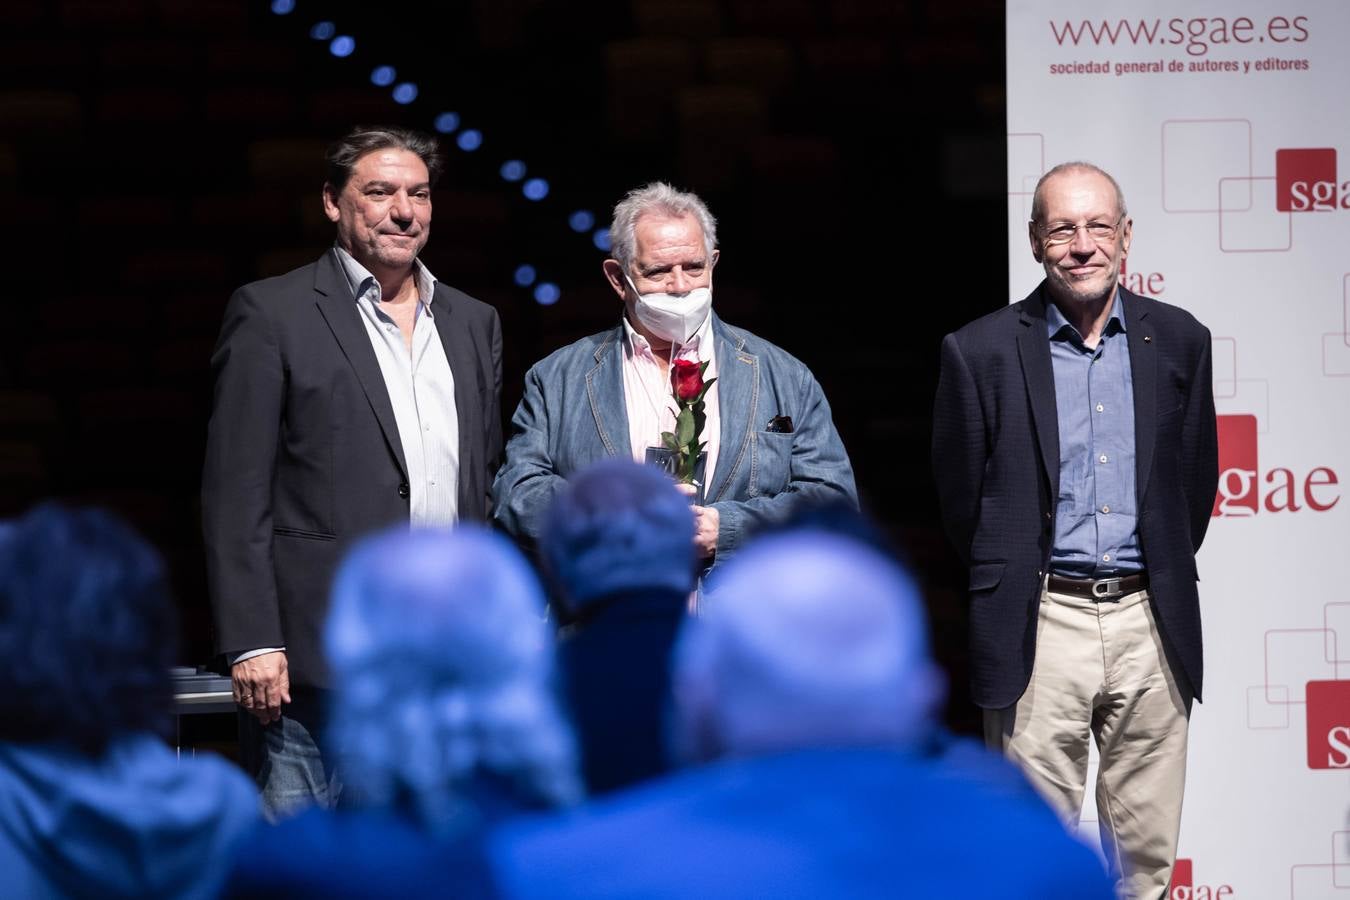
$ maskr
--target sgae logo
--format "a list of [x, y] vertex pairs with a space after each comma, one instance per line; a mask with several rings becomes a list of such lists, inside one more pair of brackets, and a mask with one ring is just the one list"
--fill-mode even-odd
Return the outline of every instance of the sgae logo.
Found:
[[1226, 884], [1214, 886], [1204, 883], [1195, 885], [1193, 875], [1193, 859], [1180, 858], [1175, 861], [1172, 880], [1166, 895], [1167, 900], [1217, 900], [1234, 897], [1233, 888]]
[[1315, 148], [1311, 149], [1281, 149], [1276, 151], [1276, 209], [1283, 212], [1330, 212], [1338, 208], [1350, 210], [1350, 181], [1338, 185], [1336, 150], [1332, 148]]
[[1274, 513], [1307, 511], [1324, 512], [1336, 506], [1340, 499], [1337, 472], [1326, 466], [1315, 467], [1301, 476], [1287, 467], [1273, 467], [1262, 473], [1259, 466], [1256, 416], [1250, 415], [1218, 415], [1217, 420], [1219, 452], [1219, 483], [1211, 516], [1248, 517], [1263, 511]]
[[1350, 769], [1350, 680], [1310, 681], [1306, 686], [1307, 752], [1308, 767], [1312, 769]]

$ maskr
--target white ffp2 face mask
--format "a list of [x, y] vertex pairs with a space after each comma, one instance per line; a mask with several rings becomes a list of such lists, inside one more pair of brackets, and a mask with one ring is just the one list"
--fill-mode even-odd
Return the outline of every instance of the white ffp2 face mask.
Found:
[[654, 336], [678, 344], [686, 343], [703, 324], [710, 312], [711, 302], [711, 288], [700, 287], [683, 294], [657, 293], [641, 294], [629, 277], [625, 276], [637, 297], [634, 307], [634, 313], [642, 325]]

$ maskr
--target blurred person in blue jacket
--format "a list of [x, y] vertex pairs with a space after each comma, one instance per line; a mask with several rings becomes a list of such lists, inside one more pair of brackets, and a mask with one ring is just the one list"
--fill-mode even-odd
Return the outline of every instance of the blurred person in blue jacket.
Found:
[[584, 776], [591, 794], [623, 788], [667, 771], [662, 719], [669, 699], [670, 652], [695, 586], [697, 567], [693, 543], [694, 513], [669, 476], [655, 467], [617, 458], [593, 463], [571, 479], [551, 504], [539, 542], [540, 555], [555, 590], [559, 619], [564, 625], [558, 652], [560, 673], [581, 746]]
[[940, 735], [936, 714], [945, 695], [945, 679], [931, 659], [920, 594], [908, 574], [887, 556], [845, 535], [807, 531], [764, 537], [726, 565], [700, 616], [686, 620], [674, 653], [671, 746], [687, 771], [605, 799], [574, 813], [513, 823], [494, 834], [487, 845], [499, 892], [506, 897], [783, 898], [1012, 898], [1016, 900], [1108, 900], [1113, 889], [1098, 858], [1066, 833], [1057, 817], [1010, 764], [969, 741], [954, 747]]
[[219, 891], [235, 846], [261, 815], [257, 792], [242, 770], [209, 754], [180, 760], [164, 740], [172, 698], [170, 669], [176, 654], [176, 626], [161, 557], [141, 538], [112, 515], [96, 510], [44, 505], [0, 531], [0, 893], [12, 897], [209, 898]]
[[474, 841], [483, 830], [516, 814], [575, 803], [582, 795], [574, 739], [553, 692], [554, 661], [542, 587], [526, 561], [506, 538], [465, 524], [454, 530], [395, 528], [361, 542], [339, 567], [322, 643], [334, 684], [327, 739], [345, 774], [343, 800], [337, 812], [313, 808], [279, 824], [259, 826], [237, 855], [230, 893], [235, 896], [324, 897], [493, 896]]

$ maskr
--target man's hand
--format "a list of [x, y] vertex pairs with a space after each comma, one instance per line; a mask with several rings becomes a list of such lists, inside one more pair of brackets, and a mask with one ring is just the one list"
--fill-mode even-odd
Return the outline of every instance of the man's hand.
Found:
[[717, 550], [720, 520], [719, 512], [716, 508], [693, 505], [695, 530], [694, 535], [694, 542], [700, 561], [712, 558]]
[[[719, 512], [715, 508], [692, 505], [695, 526], [694, 541], [700, 562], [714, 557], [717, 546], [720, 521]], [[697, 488], [692, 484], [676, 482], [675, 487], [681, 494], [692, 499], [697, 495]]]
[[285, 651], [274, 651], [244, 660], [233, 665], [231, 671], [234, 701], [265, 725], [277, 720], [280, 716], [282, 703], [290, 703], [288, 667]]

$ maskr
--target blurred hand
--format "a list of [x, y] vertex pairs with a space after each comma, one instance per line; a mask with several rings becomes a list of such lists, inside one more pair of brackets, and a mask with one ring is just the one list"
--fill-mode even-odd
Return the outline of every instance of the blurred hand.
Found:
[[244, 660], [233, 665], [231, 671], [234, 701], [265, 725], [280, 718], [281, 703], [290, 703], [288, 667], [285, 651], [274, 651]]
[[[720, 520], [718, 511], [714, 508], [692, 505], [695, 521], [694, 541], [699, 561], [707, 560], [713, 557], [716, 551]], [[680, 493], [692, 500], [697, 496], [698, 488], [693, 484], [678, 482], [674, 485]]]
[[699, 556], [700, 561], [712, 558], [716, 551], [718, 540], [720, 521], [719, 513], [717, 508], [694, 505], [692, 508], [695, 519], [694, 543]]

